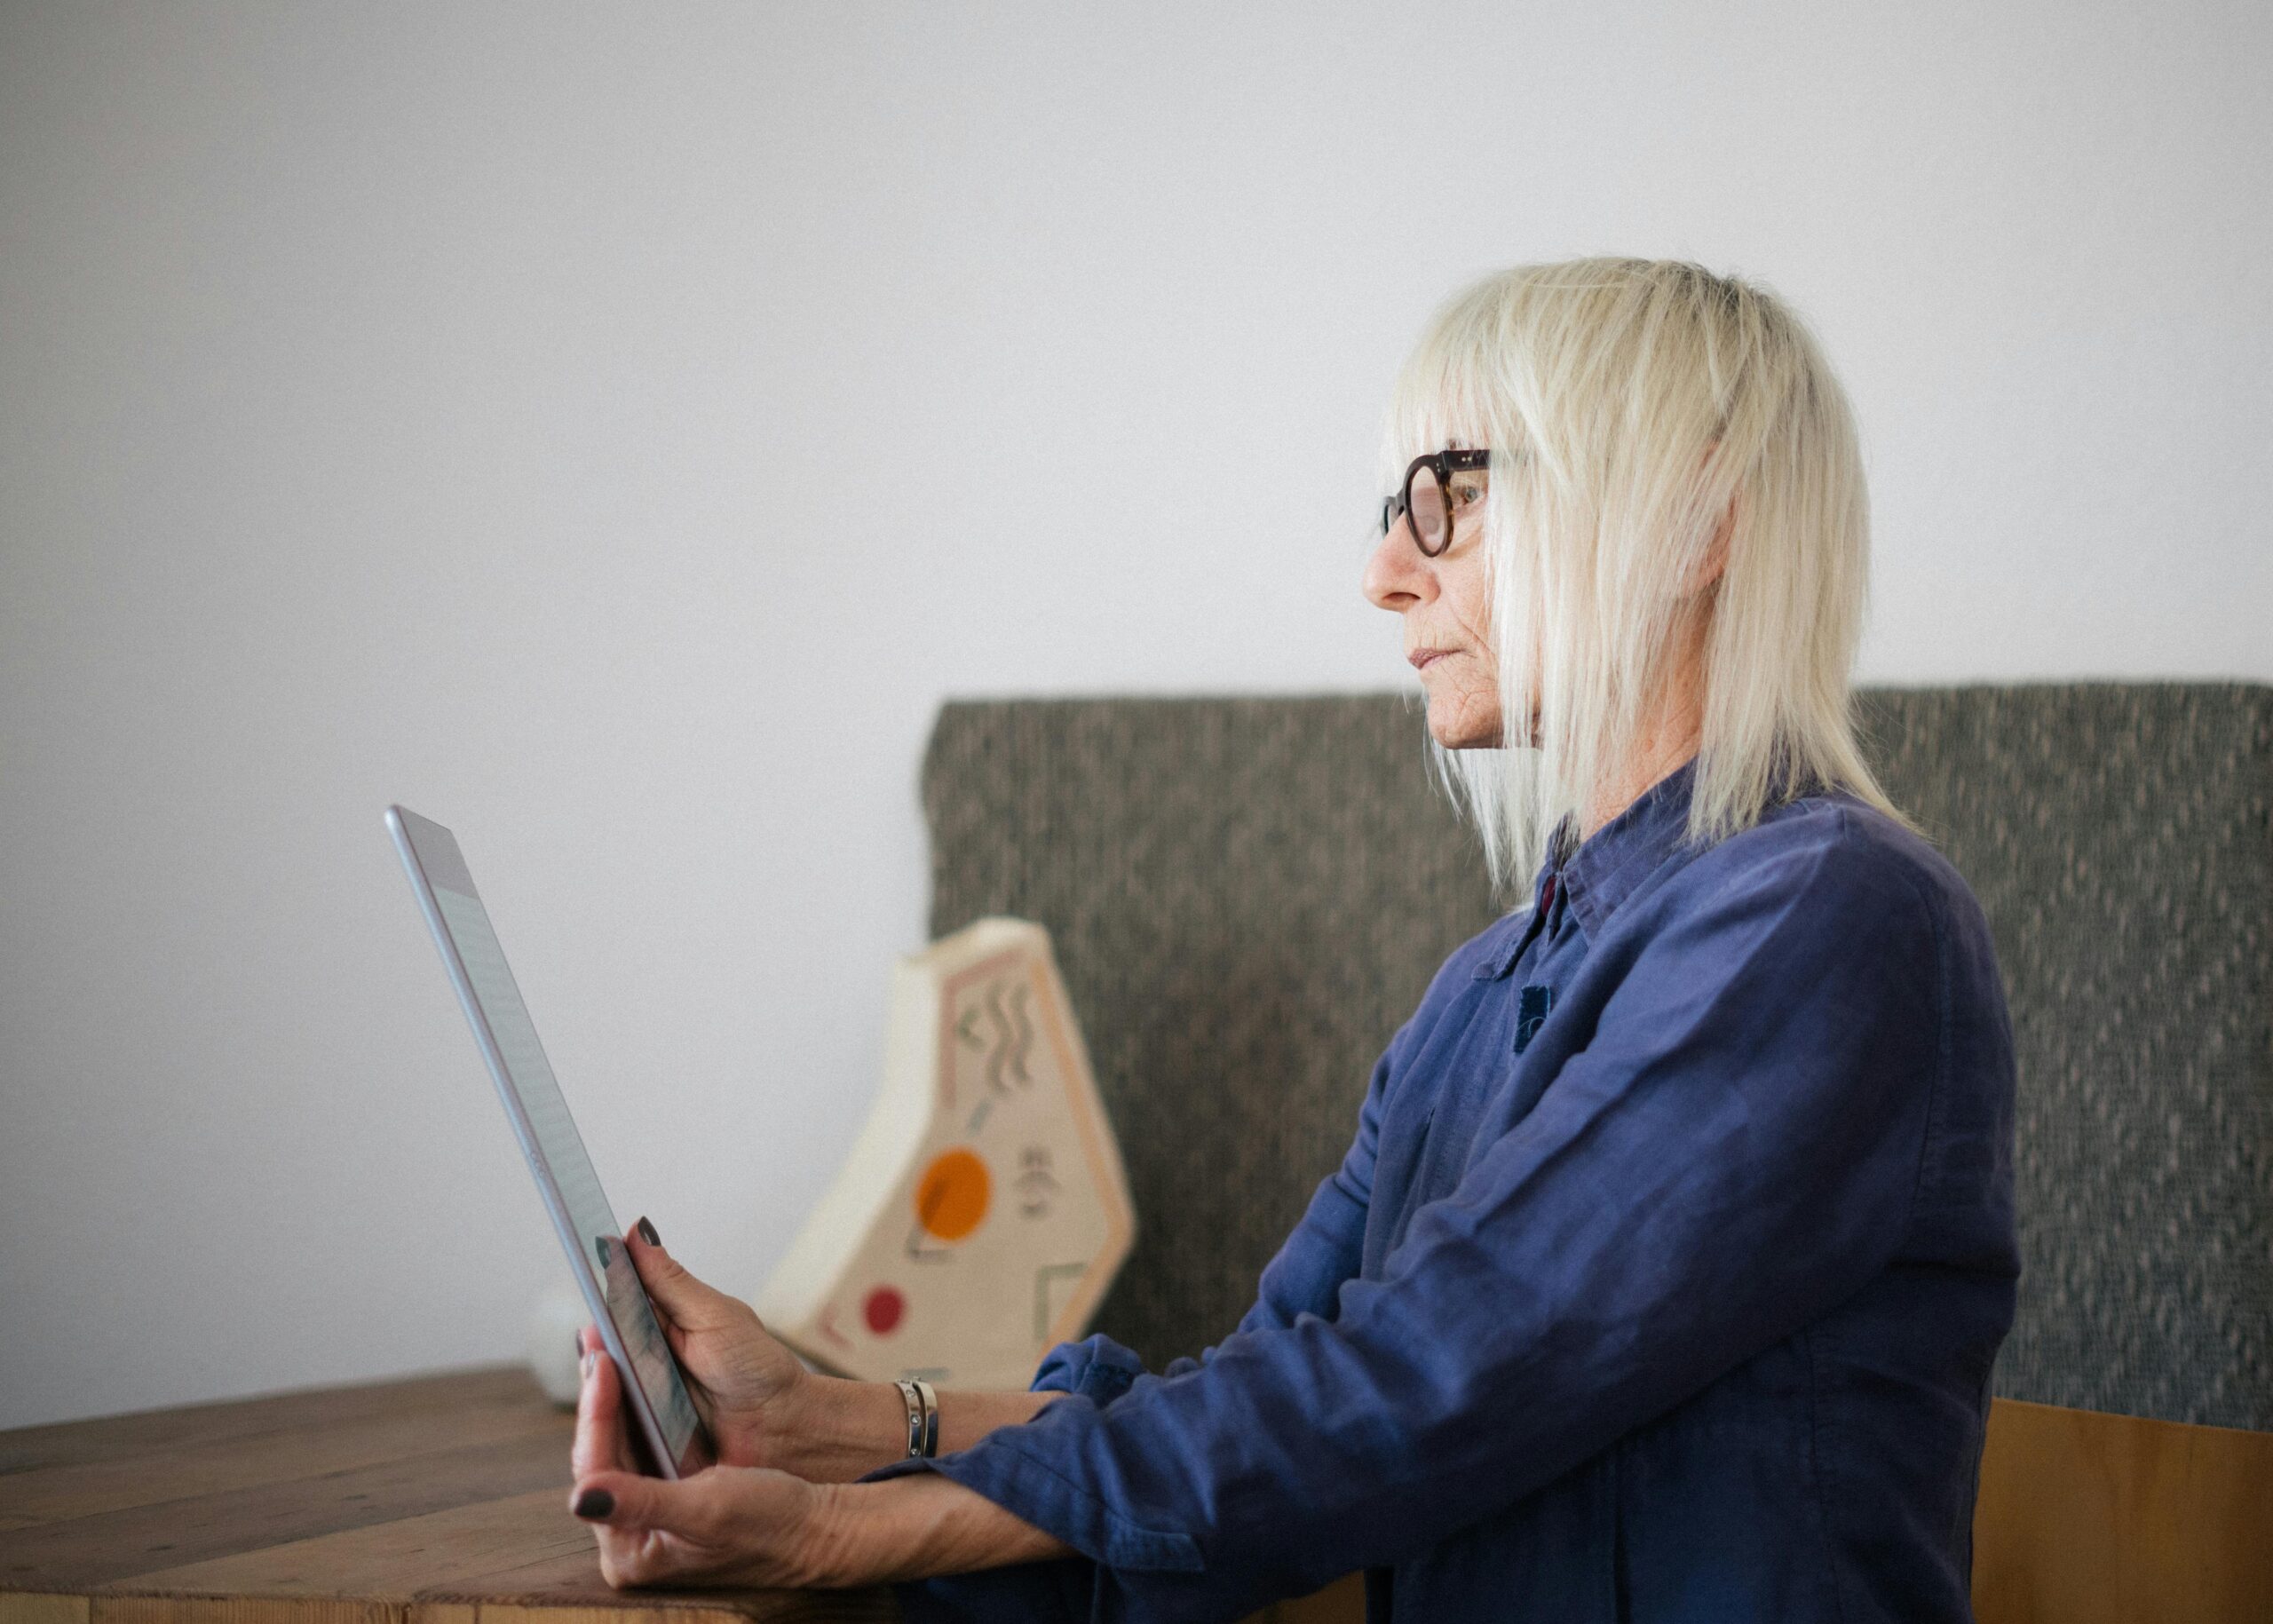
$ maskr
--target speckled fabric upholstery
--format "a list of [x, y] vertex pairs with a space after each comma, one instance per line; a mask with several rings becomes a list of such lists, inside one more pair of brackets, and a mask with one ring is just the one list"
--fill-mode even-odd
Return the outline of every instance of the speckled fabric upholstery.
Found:
[[[1418, 708], [1394, 696], [1020, 701], [950, 703], [939, 716], [923, 774], [932, 844], [934, 934], [996, 912], [1049, 926], [1124, 1150], [1139, 1218], [1139, 1242], [1097, 1323], [1157, 1363], [1220, 1338], [1252, 1299], [1256, 1274], [1347, 1144], [1373, 1063], [1445, 955], [1494, 914], [1477, 847], [1430, 779]], [[1990, 915], [2011, 998], [2020, 1066], [2018, 1183], [2024, 1279], [1996, 1384], [2008, 1398], [2273, 1430], [2273, 689], [2239, 685], [2065, 685], [1866, 693], [1863, 725], [1891, 792], [1968, 876]]]

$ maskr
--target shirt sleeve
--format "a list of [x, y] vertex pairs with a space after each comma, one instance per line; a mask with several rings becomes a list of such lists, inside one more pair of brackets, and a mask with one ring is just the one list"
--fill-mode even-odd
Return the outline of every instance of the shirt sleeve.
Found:
[[1588, 1046], [1568, 1060], [1523, 1121], [1476, 1154], [1453, 1192], [1419, 1209], [1378, 1279], [1344, 1280], [1330, 1316], [1304, 1309], [1279, 1323], [1263, 1304], [1198, 1368], [1136, 1376], [1108, 1406], [1073, 1398], [929, 1466], [1002, 1504], [1097, 1562], [1096, 1617], [1228, 1616], [1414, 1552], [1537, 1489], [1838, 1304], [1892, 1259], [1907, 1224], [1942, 1058], [1948, 996], [1938, 915], [1906, 867], [1870, 848], [1837, 842], [1723, 861], [1740, 836], [1683, 873], [1691, 894], [1635, 950]]

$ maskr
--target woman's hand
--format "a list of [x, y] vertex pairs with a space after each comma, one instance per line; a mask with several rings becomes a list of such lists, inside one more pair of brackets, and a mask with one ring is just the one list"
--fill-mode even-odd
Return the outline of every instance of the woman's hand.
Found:
[[819, 1576], [819, 1519], [824, 1490], [788, 1473], [770, 1469], [719, 1465], [676, 1482], [640, 1476], [630, 1447], [617, 1369], [588, 1330], [572, 1462], [575, 1479], [570, 1509], [595, 1527], [603, 1575], [610, 1585], [730, 1584], [780, 1588], [813, 1583]]
[[850, 1586], [1068, 1557], [1073, 1548], [957, 1483], [930, 1474], [852, 1486], [812, 1483], [778, 1469], [717, 1465], [676, 1482], [641, 1476], [635, 1467], [615, 1367], [588, 1330], [573, 1461], [572, 1512], [595, 1528], [603, 1576], [611, 1586], [738, 1585], [767, 1588]]
[[[690, 1395], [709, 1429], [720, 1465], [741, 1467], [793, 1465], [802, 1401], [812, 1379], [791, 1352], [765, 1331], [751, 1307], [701, 1282], [669, 1256], [644, 1216], [622, 1240], [689, 1386]], [[586, 1330], [582, 1345], [609, 1364], [595, 1331]]]

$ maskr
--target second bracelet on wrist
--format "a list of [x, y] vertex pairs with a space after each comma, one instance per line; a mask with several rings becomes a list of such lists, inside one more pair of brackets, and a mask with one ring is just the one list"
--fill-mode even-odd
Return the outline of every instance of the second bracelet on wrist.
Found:
[[927, 1381], [902, 1379], [895, 1382], [905, 1403], [907, 1423], [907, 1456], [911, 1458], [934, 1458], [938, 1453], [939, 1417], [936, 1391]]

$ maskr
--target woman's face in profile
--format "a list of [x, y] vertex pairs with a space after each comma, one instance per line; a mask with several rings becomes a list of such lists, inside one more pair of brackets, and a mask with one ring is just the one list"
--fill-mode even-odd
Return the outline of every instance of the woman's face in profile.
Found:
[[1380, 540], [1364, 572], [1362, 588], [1370, 603], [1401, 615], [1406, 657], [1419, 669], [1426, 694], [1429, 729], [1437, 743], [1448, 749], [1495, 748], [1502, 742], [1502, 723], [1497, 664], [1490, 633], [1480, 482], [1472, 480], [1454, 491], [1454, 527], [1448, 547], [1435, 558], [1425, 557], [1415, 543], [1408, 519], [1402, 519]]

